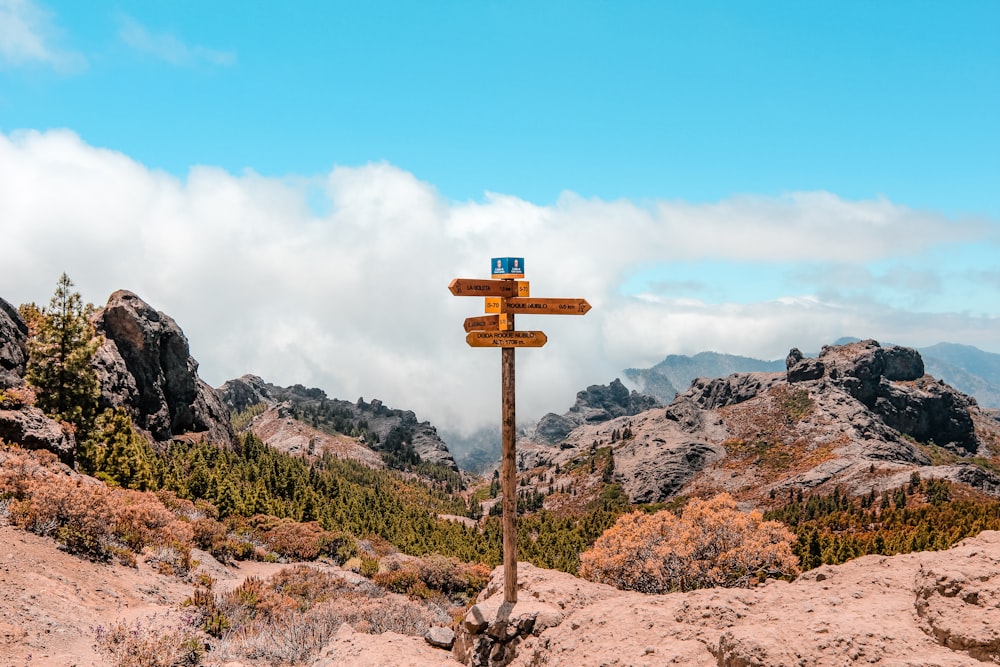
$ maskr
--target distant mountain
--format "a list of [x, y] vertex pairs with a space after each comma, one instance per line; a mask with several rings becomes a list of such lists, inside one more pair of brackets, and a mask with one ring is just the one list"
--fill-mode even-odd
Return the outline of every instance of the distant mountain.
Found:
[[982, 407], [993, 408], [1000, 408], [1000, 354], [989, 353], [972, 346], [949, 343], [939, 343], [919, 350], [923, 356], [927, 373], [950, 384], [961, 391], [974, 397]]
[[734, 373], [765, 372], [779, 372], [785, 369], [785, 360], [765, 361], [742, 356], [712, 352], [702, 352], [693, 356], [679, 355], [669, 355], [663, 361], [648, 369], [629, 368], [622, 372], [639, 392], [656, 397], [665, 403], [671, 402], [677, 393], [685, 391], [694, 379], [700, 377], [712, 378], [725, 377]]
[[[669, 355], [663, 361], [648, 369], [629, 368], [623, 371], [624, 375], [639, 392], [654, 396], [668, 404], [677, 394], [687, 390], [695, 378], [722, 378], [734, 373], [779, 372], [785, 369], [785, 360], [766, 361], [742, 356], [703, 351], [693, 356]], [[928, 347], [917, 348], [923, 358], [926, 372], [930, 375], [946, 382], [962, 392], [974, 397], [981, 406], [987, 408], [1000, 408], [1000, 355], [984, 351], [972, 346], [949, 343], [939, 343]], [[846, 337], [837, 340], [834, 345], [844, 345], [860, 341], [860, 339]], [[805, 354], [813, 357], [819, 353]]]

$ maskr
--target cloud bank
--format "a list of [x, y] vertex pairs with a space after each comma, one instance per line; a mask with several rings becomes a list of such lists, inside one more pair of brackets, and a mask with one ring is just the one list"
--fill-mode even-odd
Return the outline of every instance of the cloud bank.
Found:
[[[152, 170], [122, 154], [88, 145], [70, 131], [0, 133], [0, 295], [13, 303], [47, 302], [62, 271], [68, 273], [86, 299], [100, 306], [112, 291], [127, 288], [176, 319], [188, 336], [203, 377], [213, 385], [249, 372], [275, 383], [319, 386], [338, 399], [377, 398], [451, 429], [465, 431], [499, 422], [499, 352], [466, 346], [462, 319], [483, 313], [482, 299], [452, 297], [446, 286], [454, 277], [487, 277], [490, 256], [524, 255], [533, 296], [584, 297], [595, 307], [586, 317], [519, 317], [518, 326], [547, 332], [547, 347], [518, 352], [518, 416], [526, 420], [565, 410], [583, 386], [611, 381], [624, 367], [652, 365], [668, 354], [712, 350], [778, 359], [793, 345], [809, 351], [846, 334], [917, 345], [949, 340], [1000, 352], [995, 334], [1000, 306], [995, 268], [971, 266], [963, 259], [964, 248], [996, 247], [1000, 225], [990, 220], [954, 219], [883, 200], [847, 201], [824, 191], [773, 196], [739, 196], [715, 203], [601, 201], [566, 193], [553, 205], [539, 206], [510, 195], [487, 193], [481, 201], [450, 202], [412, 174], [388, 164], [340, 167], [317, 177], [272, 178], [199, 166], [182, 179]], [[939, 290], [950, 308], [921, 311], [897, 305], [926, 290]], [[692, 281], [644, 280], [666, 269], [720, 266]], [[757, 271], [771, 275], [778, 294], [756, 298], [732, 295], [752, 288]], [[972, 281], [981, 291], [977, 309], [963, 306], [959, 296]]]

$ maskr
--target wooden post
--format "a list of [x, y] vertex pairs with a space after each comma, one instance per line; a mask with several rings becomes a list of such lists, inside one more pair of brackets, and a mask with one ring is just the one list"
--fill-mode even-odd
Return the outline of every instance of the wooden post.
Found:
[[516, 517], [517, 509], [516, 486], [515, 419], [515, 348], [503, 347], [502, 352], [502, 467], [501, 477], [502, 491], [503, 551], [504, 569], [504, 601], [512, 604], [517, 602], [517, 534]]
[[483, 296], [486, 315], [465, 319], [466, 342], [473, 347], [502, 347], [502, 462], [501, 467], [504, 587], [504, 605], [513, 605], [517, 600], [517, 504], [515, 435], [515, 348], [520, 347], [543, 347], [548, 339], [542, 331], [515, 331], [514, 314], [584, 315], [592, 308], [585, 299], [531, 298], [528, 282], [524, 280], [524, 259], [517, 257], [493, 257], [491, 261], [491, 279], [455, 278], [447, 287], [454, 296]]

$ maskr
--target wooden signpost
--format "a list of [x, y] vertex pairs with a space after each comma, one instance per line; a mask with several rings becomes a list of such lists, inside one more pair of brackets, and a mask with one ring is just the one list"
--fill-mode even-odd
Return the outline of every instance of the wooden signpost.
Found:
[[524, 281], [524, 260], [518, 257], [491, 258], [491, 279], [453, 279], [448, 287], [454, 296], [485, 296], [485, 316], [467, 318], [464, 323], [467, 342], [471, 347], [501, 347], [502, 419], [502, 460], [501, 467], [504, 585], [504, 602], [514, 604], [517, 600], [515, 403], [515, 349], [519, 347], [543, 347], [548, 339], [542, 331], [515, 331], [514, 326], [514, 313], [529, 314], [583, 315], [592, 308], [585, 299], [544, 298], [530, 298], [529, 282]]

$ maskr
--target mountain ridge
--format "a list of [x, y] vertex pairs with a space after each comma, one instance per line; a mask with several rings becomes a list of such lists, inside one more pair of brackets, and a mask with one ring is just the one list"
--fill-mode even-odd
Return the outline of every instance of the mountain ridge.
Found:
[[[648, 368], [630, 368], [623, 370], [623, 375], [637, 391], [651, 395], [666, 403], [687, 389], [693, 380], [699, 377], [712, 378], [723, 377], [738, 372], [779, 372], [784, 370], [784, 360], [764, 360], [738, 355], [704, 350], [692, 356], [671, 354], [662, 361]], [[942, 342], [930, 346], [918, 348], [929, 374], [947, 382], [963, 392], [973, 396], [983, 407], [1000, 409], [1000, 354], [990, 353], [970, 345]], [[832, 344], [839, 345], [860, 342], [860, 338], [842, 337]], [[804, 354], [808, 357], [816, 357], [819, 352]]]

